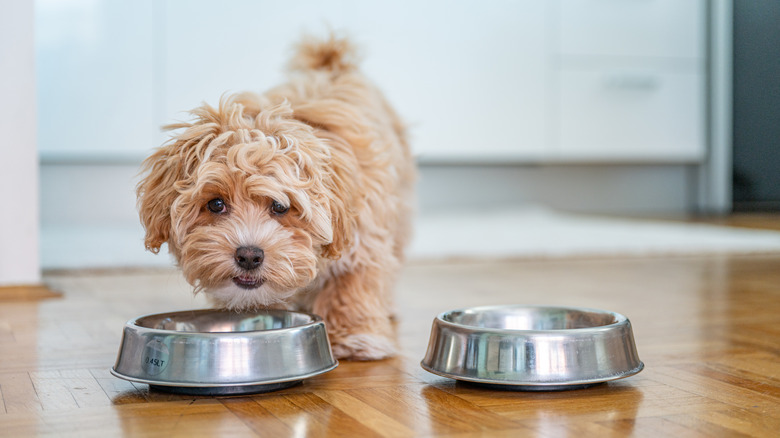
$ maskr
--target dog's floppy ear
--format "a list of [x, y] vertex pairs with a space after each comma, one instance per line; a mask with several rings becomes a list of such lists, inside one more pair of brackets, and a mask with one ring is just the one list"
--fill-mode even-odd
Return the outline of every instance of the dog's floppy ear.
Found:
[[340, 152], [334, 151], [335, 159], [329, 162], [333, 166], [320, 168], [323, 178], [317, 178], [315, 184], [309, 184], [308, 192], [311, 197], [302, 201], [305, 206], [303, 216], [310, 223], [312, 236], [317, 244], [321, 245], [321, 256], [332, 259], [339, 259], [343, 251], [349, 248], [353, 242], [356, 220], [355, 203], [355, 193], [354, 172], [351, 174], [344, 168], [335, 163]]
[[356, 224], [356, 203], [366, 201], [359, 199], [359, 187], [355, 178], [358, 173], [358, 165], [354, 156], [348, 152], [349, 146], [340, 138], [329, 132], [320, 131], [318, 135], [328, 138], [331, 148], [330, 172], [325, 183], [326, 187], [325, 194], [329, 211], [329, 219], [332, 235], [331, 242], [323, 247], [322, 256], [337, 260], [345, 250], [352, 246]]
[[180, 157], [170, 155], [171, 145], [159, 149], [145, 160], [141, 172], [144, 176], [138, 184], [136, 190], [138, 200], [137, 205], [141, 222], [145, 229], [145, 248], [154, 253], [158, 253], [162, 244], [169, 241], [171, 232], [171, 207], [178, 194], [174, 185], [183, 178], [184, 170]]
[[332, 259], [336, 259], [340, 258], [342, 251], [351, 246], [352, 240], [354, 216], [349, 210], [349, 206], [345, 205], [344, 200], [336, 196], [330, 196], [329, 202], [332, 233], [332, 237], [331, 242], [322, 248], [322, 256]]

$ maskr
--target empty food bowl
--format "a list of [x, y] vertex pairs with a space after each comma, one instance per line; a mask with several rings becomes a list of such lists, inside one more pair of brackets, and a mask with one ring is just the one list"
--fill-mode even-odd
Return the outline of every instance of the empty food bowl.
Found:
[[282, 310], [263, 310], [252, 312], [240, 312], [212, 309], [146, 315], [126, 322], [116, 363], [111, 372], [117, 377], [135, 382], [144, 383], [157, 390], [196, 395], [228, 395], [265, 392], [286, 388], [308, 378], [331, 370], [338, 365], [332, 355], [324, 323], [318, 315]]
[[505, 389], [530, 390], [554, 390], [575, 389], [630, 376], [640, 372], [644, 366], [638, 357], [630, 321], [623, 315], [609, 311], [581, 308], [508, 305], [479, 307], [451, 311], [440, 314], [434, 319], [428, 349], [420, 366], [432, 373], [458, 380], [496, 386]]

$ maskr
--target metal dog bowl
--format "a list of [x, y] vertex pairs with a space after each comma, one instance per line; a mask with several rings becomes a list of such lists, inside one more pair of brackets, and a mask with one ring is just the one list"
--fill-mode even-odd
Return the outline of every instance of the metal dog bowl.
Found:
[[222, 310], [209, 309], [148, 315], [126, 322], [116, 363], [110, 372], [119, 378], [147, 384], [158, 390], [195, 395], [228, 395], [267, 392], [292, 386], [307, 378], [332, 370], [339, 364], [333, 358], [324, 324], [320, 316], [283, 310], [264, 310], [253, 312], [237, 312]]
[[463, 309], [442, 313], [434, 319], [428, 350], [420, 365], [429, 372], [454, 379], [488, 385], [503, 389], [548, 391], [584, 388], [592, 385], [633, 375], [641, 371], [644, 366], [638, 357], [630, 322], [625, 316], [612, 312], [593, 309], [558, 307], [508, 306], [492, 306]]

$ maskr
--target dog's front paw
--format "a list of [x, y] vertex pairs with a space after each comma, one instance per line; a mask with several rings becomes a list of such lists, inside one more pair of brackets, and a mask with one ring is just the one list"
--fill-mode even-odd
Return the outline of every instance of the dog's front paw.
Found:
[[361, 333], [357, 333], [332, 341], [332, 352], [337, 359], [364, 361], [377, 360], [388, 358], [396, 354], [396, 348], [393, 341], [389, 338], [378, 334]]

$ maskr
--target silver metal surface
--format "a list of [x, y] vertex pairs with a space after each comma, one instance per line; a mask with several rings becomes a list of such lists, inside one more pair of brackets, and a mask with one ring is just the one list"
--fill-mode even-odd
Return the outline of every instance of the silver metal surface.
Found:
[[117, 377], [173, 392], [201, 395], [222, 395], [264, 392], [288, 387], [310, 377], [332, 370], [338, 364], [333, 357], [323, 321], [319, 316], [283, 310], [263, 310], [252, 312], [237, 312], [213, 309], [147, 315], [127, 322], [125, 326], [117, 360], [111, 371]]
[[294, 381], [254, 385], [232, 386], [193, 387], [153, 385], [155, 384], [150, 385], [150, 389], [156, 391], [173, 393], [185, 395], [204, 396], [228, 396], [254, 394], [276, 391], [288, 388], [302, 383], [302, 379]]
[[454, 379], [481, 384], [494, 385], [500, 389], [535, 390], [557, 390], [581, 388], [608, 381], [627, 377], [640, 372], [644, 366], [638, 357], [630, 322], [625, 316], [612, 312], [594, 309], [559, 307], [513, 306], [491, 306], [458, 310], [442, 313], [435, 318], [427, 351], [420, 365], [429, 372]]

